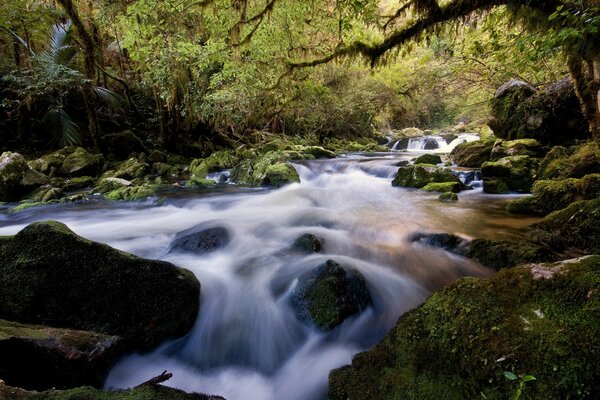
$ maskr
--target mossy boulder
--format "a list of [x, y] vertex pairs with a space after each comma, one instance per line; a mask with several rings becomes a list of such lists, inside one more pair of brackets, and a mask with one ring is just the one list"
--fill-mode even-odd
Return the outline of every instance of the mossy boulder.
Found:
[[199, 254], [205, 254], [225, 247], [231, 240], [231, 235], [228, 229], [220, 226], [216, 227], [207, 227], [204, 223], [198, 226], [179, 233], [175, 237], [170, 246], [168, 252], [189, 252]]
[[453, 192], [443, 192], [438, 198], [439, 201], [447, 203], [452, 202], [457, 202], [459, 199], [457, 194]]
[[132, 182], [124, 179], [112, 177], [108, 177], [106, 178], [101, 178], [98, 182], [95, 191], [101, 193], [106, 193], [117, 190], [132, 186]]
[[10, 385], [28, 389], [41, 390], [52, 388], [62, 389], [71, 387], [87, 385], [98, 386], [102, 384], [106, 374], [121, 353], [120, 337], [84, 331], [18, 323], [0, 319], [0, 378]]
[[418, 188], [422, 188], [431, 183], [454, 183], [463, 188], [463, 185], [459, 178], [454, 175], [448, 170], [438, 167], [429, 165], [418, 164], [400, 168], [396, 176], [392, 182], [393, 187], [394, 186]]
[[490, 160], [495, 161], [505, 157], [511, 156], [524, 155], [532, 157], [543, 157], [548, 149], [534, 139], [518, 139], [516, 140], [497, 140], [494, 145], [490, 154]]
[[573, 86], [569, 79], [565, 78], [541, 90], [536, 90], [526, 83], [519, 81], [512, 81], [498, 89], [491, 104], [491, 110], [492, 118], [489, 125], [497, 137], [510, 140], [529, 138], [535, 139], [546, 145], [556, 145], [589, 137], [588, 124], [583, 114]]
[[414, 164], [427, 164], [436, 165], [441, 163], [442, 161], [441, 157], [439, 155], [429, 154], [425, 154], [418, 157], [414, 160]]
[[134, 389], [111, 391], [104, 391], [87, 386], [66, 390], [51, 390], [43, 392], [28, 391], [18, 388], [11, 387], [6, 385], [0, 380], [0, 398], [3, 400], [226, 400], [222, 397], [197, 393], [189, 393], [176, 389], [161, 385], [148, 385], [132, 388]]
[[295, 239], [292, 245], [292, 250], [296, 252], [307, 254], [318, 253], [322, 250], [323, 244], [321, 239], [314, 235], [309, 233], [307, 233], [302, 235]]
[[440, 183], [430, 183], [420, 189], [424, 191], [431, 192], [439, 192], [443, 193], [452, 192], [457, 193], [461, 191], [464, 185], [460, 182], [444, 182]]
[[[594, 256], [555, 264], [533, 265], [503, 270], [488, 279], [464, 278], [434, 294], [420, 307], [403, 315], [383, 341], [368, 352], [356, 354], [351, 365], [331, 371], [329, 378], [329, 400], [438, 399], [513, 399], [525, 374], [537, 378], [523, 385], [521, 398], [539, 399], [570, 398], [593, 399], [600, 390], [600, 371], [597, 360], [600, 355], [600, 343], [597, 339], [600, 332], [600, 257]], [[507, 379], [508, 372], [517, 375], [517, 380]]]
[[409, 241], [443, 249], [455, 254], [462, 255], [466, 253], [469, 240], [460, 237], [449, 233], [432, 233], [416, 232], [410, 236]]
[[524, 240], [516, 241], [497, 241], [482, 239], [475, 239], [470, 242], [464, 255], [469, 258], [473, 259], [486, 266], [498, 270], [504, 268], [510, 268], [525, 263], [556, 261], [557, 257], [549, 248], [535, 243]]
[[104, 164], [104, 157], [100, 154], [92, 154], [81, 147], [76, 148], [66, 156], [60, 168], [59, 173], [64, 176], [70, 177], [89, 176], [95, 176], [99, 175], [103, 168]]
[[298, 283], [291, 296], [291, 303], [292, 307], [300, 319], [313, 324], [321, 330], [330, 330], [342, 323], [345, 319], [364, 310], [372, 304], [372, 300], [363, 276], [358, 271], [344, 268], [331, 259], [316, 268], [300, 276]]
[[115, 133], [107, 134], [102, 137], [102, 149], [105, 154], [111, 154], [118, 160], [125, 160], [133, 153], [148, 153], [148, 150], [137, 136], [130, 130], [127, 130]]
[[53, 187], [50, 185], [43, 185], [34, 191], [29, 197], [27, 201], [36, 202], [47, 202], [53, 200], [57, 200], [63, 197], [64, 194], [62, 189]]
[[196, 318], [199, 306], [199, 283], [192, 273], [167, 262], [143, 259], [114, 249], [104, 244], [95, 243], [78, 236], [63, 224], [52, 221], [31, 223], [14, 236], [0, 238], [0, 256], [3, 261], [0, 265], [0, 318], [23, 323], [42, 324], [57, 327], [91, 331], [103, 334], [121, 336], [130, 349], [148, 349], [171, 337], [181, 336], [191, 328]]
[[179, 167], [175, 166], [162, 162], [153, 162], [152, 167], [153, 171], [159, 176], [164, 177], [175, 177], [179, 175], [180, 171]]
[[482, 165], [483, 189], [485, 193], [506, 193], [511, 192], [526, 193], [530, 191], [533, 184], [537, 177], [538, 160], [525, 155], [518, 156], [509, 156], [493, 162], [486, 162]]
[[5, 152], [0, 155], [0, 201], [15, 201], [19, 199], [36, 188], [49, 182], [48, 177], [38, 171], [31, 169], [23, 156], [19, 153]]
[[237, 164], [233, 169], [231, 173], [231, 180], [238, 183], [255, 186], [273, 186], [277, 187], [294, 182], [301, 182], [297, 172], [288, 162], [290, 158], [289, 154], [279, 151], [271, 151], [258, 158], [251, 160], [245, 160]]
[[480, 168], [483, 163], [490, 160], [492, 149], [494, 145], [494, 140], [479, 140], [471, 142], [463, 143], [456, 146], [452, 151], [449, 156], [452, 161], [459, 166], [471, 168]]
[[66, 192], [74, 191], [89, 188], [94, 186], [96, 180], [92, 177], [88, 176], [81, 176], [83, 177], [68, 178], [64, 183], [62, 189]]
[[530, 226], [530, 235], [533, 239], [537, 237], [537, 232], [541, 230], [552, 236], [552, 243], [560, 243], [560, 247], [573, 247], [589, 253], [600, 253], [600, 197], [593, 200], [584, 200], [578, 201], [561, 210], [551, 213], [539, 222]]
[[336, 157], [336, 153], [330, 150], [324, 148], [320, 146], [307, 146], [302, 149], [302, 152], [308, 154], [317, 159], [324, 158], [334, 158]]
[[590, 141], [568, 148], [557, 146], [551, 149], [540, 163], [538, 175], [542, 179], [580, 178], [590, 174], [600, 173], [600, 156], [597, 144], [593, 141]]
[[120, 178], [128, 180], [140, 179], [149, 174], [151, 170], [149, 165], [145, 162], [139, 160], [135, 158], [131, 158], [118, 165], [117, 169], [113, 171], [109, 171], [103, 175], [105, 177], [111, 177]]
[[108, 200], [119, 201], [129, 201], [144, 200], [149, 198], [155, 196], [158, 188], [158, 185], [144, 184], [137, 186], [130, 186], [122, 187], [118, 189], [107, 192], [105, 196]]
[[223, 150], [212, 153], [209, 157], [202, 159], [196, 159], [191, 162], [189, 167], [190, 177], [192, 179], [196, 179], [200, 180], [205, 179], [208, 173], [222, 171], [220, 170], [233, 168], [240, 160], [240, 157], [235, 152], [227, 150]]

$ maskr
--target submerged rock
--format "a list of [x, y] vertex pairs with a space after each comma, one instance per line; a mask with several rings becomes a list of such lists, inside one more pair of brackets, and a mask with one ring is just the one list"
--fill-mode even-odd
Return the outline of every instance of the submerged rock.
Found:
[[427, 399], [513, 398], [520, 384], [519, 379], [512, 381], [505, 378], [505, 371], [517, 376], [532, 375], [537, 380], [523, 384], [523, 396], [529, 398], [594, 398], [600, 391], [600, 372], [596, 362], [600, 354], [598, 305], [600, 301], [600, 286], [598, 280], [600, 257], [595, 256], [553, 264], [533, 265], [503, 270], [489, 279], [464, 278], [434, 294], [420, 307], [403, 315], [383, 341], [371, 350], [354, 356], [352, 364], [332, 371], [329, 377], [329, 400]]
[[0, 319], [0, 377], [10, 385], [28, 389], [41, 390], [52, 388], [62, 389], [71, 387], [87, 385], [98, 386], [102, 384], [108, 370], [122, 353], [119, 337], [84, 331], [35, 325], [27, 325]]
[[95, 243], [78, 236], [61, 223], [48, 221], [32, 223], [14, 236], [0, 238], [0, 256], [3, 261], [0, 265], [0, 318], [20, 322], [91, 331], [102, 334], [122, 336], [129, 349], [148, 349], [169, 338], [183, 335], [192, 327], [199, 309], [199, 283], [191, 272], [163, 261], [147, 260], [114, 249], [104, 244]]
[[459, 200], [459, 199], [456, 193], [452, 192], [444, 192], [446, 193], [442, 193], [438, 198], [439, 201], [444, 202], [455, 202]]
[[298, 283], [291, 296], [291, 303], [294, 310], [301, 320], [310, 322], [322, 330], [330, 330], [343, 322], [347, 318], [364, 310], [372, 304], [372, 300], [363, 276], [359, 272], [345, 268], [331, 260], [300, 276]]
[[316, 253], [320, 252], [322, 248], [322, 239], [320, 239], [314, 235], [309, 233], [307, 233], [300, 236], [296, 239], [292, 245], [292, 250], [303, 253], [307, 254]]
[[169, 252], [184, 251], [200, 254], [203, 254], [223, 248], [231, 241], [231, 236], [228, 229], [223, 227], [215, 227], [207, 228], [205, 224], [200, 225], [200, 226], [178, 233], [169, 247]]

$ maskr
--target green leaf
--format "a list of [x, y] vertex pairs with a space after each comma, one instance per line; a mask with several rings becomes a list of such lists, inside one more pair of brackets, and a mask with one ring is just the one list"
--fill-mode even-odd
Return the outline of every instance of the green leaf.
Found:
[[502, 374], [504, 374], [505, 378], [512, 381], [518, 379], [518, 377], [513, 373], [509, 371], [506, 371]]
[[534, 376], [530, 375], [526, 375], [522, 377], [522, 381], [525, 382], [534, 381], [537, 379]]

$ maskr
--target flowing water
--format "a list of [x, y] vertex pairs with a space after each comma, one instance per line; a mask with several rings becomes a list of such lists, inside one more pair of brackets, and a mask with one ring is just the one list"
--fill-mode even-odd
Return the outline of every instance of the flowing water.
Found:
[[[410, 242], [408, 238], [413, 232], [452, 232], [466, 236], [499, 239], [520, 237], [519, 228], [531, 221], [509, 217], [503, 210], [507, 197], [482, 195], [481, 190], [463, 192], [457, 204], [439, 203], [436, 195], [415, 190], [392, 187], [390, 183], [400, 161], [412, 158], [415, 154], [399, 153], [367, 156], [356, 155], [332, 160], [305, 161], [295, 164], [303, 182], [274, 190], [250, 189], [224, 184], [211, 191], [167, 195], [165, 200], [133, 203], [112, 203], [100, 199], [87, 203], [36, 208], [12, 215], [0, 209], [0, 235], [13, 234], [30, 222], [43, 219], [59, 219], [80, 235], [144, 257], [163, 259], [192, 270], [202, 283], [201, 309], [194, 328], [186, 337], [167, 342], [151, 353], [128, 355], [114, 367], [106, 382], [106, 388], [123, 388], [136, 385], [168, 369], [175, 376], [166, 384], [190, 391], [208, 392], [223, 395], [228, 399], [299, 400], [326, 398], [328, 372], [350, 362], [353, 354], [368, 349], [384, 336], [401, 314], [423, 302], [431, 292], [461, 276], [488, 276], [490, 271], [468, 260], [441, 250]], [[290, 307], [289, 298], [299, 276], [329, 259], [359, 271], [365, 277], [374, 305], [329, 332], [321, 332], [299, 321]], [[231, 233], [231, 242], [222, 249], [203, 255], [166, 253], [176, 233], [201, 224], [207, 227], [226, 227]], [[324, 239], [324, 251], [313, 256], [291, 253], [290, 246], [295, 238], [304, 233], [311, 233]]]

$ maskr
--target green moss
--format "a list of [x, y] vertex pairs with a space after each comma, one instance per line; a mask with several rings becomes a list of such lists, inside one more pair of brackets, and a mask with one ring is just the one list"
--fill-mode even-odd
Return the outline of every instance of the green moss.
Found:
[[300, 182], [300, 178], [296, 170], [290, 165], [286, 163], [278, 163], [269, 166], [266, 168], [264, 177], [262, 180], [262, 184], [271, 186], [278, 187], [291, 183], [296, 182]]
[[400, 168], [396, 176], [392, 182], [393, 186], [421, 188], [425, 187], [428, 183], [453, 183], [458, 184], [462, 188], [463, 186], [459, 178], [454, 175], [449, 171], [439, 167], [423, 165], [413, 165], [406, 167]]
[[95, 178], [88, 176], [81, 176], [83, 177], [78, 177], [67, 179], [64, 184], [63, 189], [66, 192], [78, 190], [91, 187], [95, 184]]
[[216, 186], [217, 184], [214, 180], [202, 178], [199, 178], [195, 175], [194, 175], [190, 177], [190, 178], [186, 183], [187, 188], [188, 187], [205, 188], [212, 188]]
[[[489, 280], [465, 278], [434, 294], [420, 307], [404, 315], [382, 342], [370, 351], [356, 355], [351, 366], [335, 370], [330, 375], [329, 396], [330, 400], [385, 399], [457, 399], [474, 398], [501, 399], [514, 398], [519, 381], [508, 381], [502, 373], [509, 371], [519, 375], [530, 374], [536, 377], [536, 381], [527, 383], [521, 396], [525, 399], [573, 398], [592, 399], [600, 390], [596, 360], [600, 355], [600, 343], [597, 339], [600, 331], [600, 257], [595, 256], [570, 263], [502, 270]], [[539, 278], [543, 273], [551, 278]]]
[[505, 157], [510, 156], [524, 155], [532, 157], [537, 157], [543, 153], [543, 147], [536, 139], [518, 139], [509, 141], [499, 140], [496, 141], [490, 155], [491, 160], [498, 160]]
[[79, 176], [95, 176], [100, 173], [104, 164], [104, 160], [101, 154], [91, 154], [82, 148], [78, 147], [73, 150], [70, 154], [66, 156], [61, 166], [60, 171], [61, 175], [74, 177]]
[[118, 165], [117, 169], [113, 172], [108, 172], [103, 175], [103, 177], [111, 177], [124, 179], [128, 180], [132, 180], [138, 178], [142, 178], [150, 172], [150, 167], [146, 162], [142, 162], [135, 158], [131, 158]]
[[539, 175], [541, 179], [571, 178], [580, 178], [586, 175], [600, 173], [600, 156], [598, 155], [597, 144], [593, 141], [589, 141], [580, 145], [574, 146], [569, 149], [562, 147], [553, 147], [546, 155], [540, 164], [539, 171]]
[[537, 176], [538, 160], [524, 155], [506, 157], [494, 162], [486, 162], [481, 166], [484, 185], [484, 192], [489, 193], [506, 193], [510, 191], [514, 192], [525, 193], [529, 192]]
[[24, 397], [7, 398], [7, 400], [17, 400], [21, 399], [34, 400], [224, 400], [219, 396], [212, 396], [196, 393], [187, 393], [183, 391], [160, 385], [135, 388], [127, 390], [115, 391], [103, 391], [89, 387], [83, 387], [61, 391], [55, 390], [39, 393], [30, 393]]
[[244, 160], [234, 167], [231, 174], [231, 180], [243, 184], [256, 186], [263, 185], [269, 185], [278, 187], [285, 184], [293, 182], [299, 182], [300, 178], [294, 168], [287, 163], [290, 159], [289, 154], [279, 151], [271, 151], [258, 158], [251, 160]]
[[440, 156], [438, 155], [429, 154], [425, 154], [421, 156], [420, 156], [414, 160], [414, 164], [429, 164], [436, 165], [441, 163], [442, 161]]
[[44, 339], [49, 337], [48, 333], [45, 329], [45, 327], [33, 325], [27, 325], [11, 321], [0, 319], [0, 341], [3, 340], [14, 337], [36, 339]]
[[446, 192], [441, 194], [438, 198], [439, 201], [444, 202], [455, 202], [459, 200], [457, 194], [450, 191], [451, 192]]
[[441, 183], [430, 183], [420, 189], [429, 192], [442, 192], [440, 193], [452, 192], [457, 193], [461, 191], [462, 184], [456, 182], [445, 182]]
[[108, 200], [119, 201], [128, 201], [143, 200], [156, 195], [157, 186], [153, 185], [143, 185], [139, 186], [129, 186], [120, 188], [109, 192], [104, 195]]
[[504, 268], [510, 268], [525, 263], [553, 261], [557, 259], [556, 255], [548, 248], [532, 242], [524, 241], [496, 241], [481, 239], [475, 239], [469, 243], [465, 256], [473, 259], [484, 265], [497, 270]]

